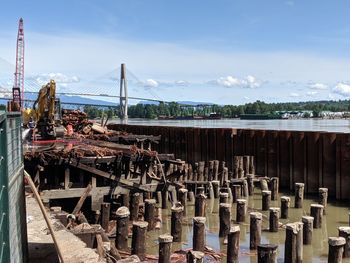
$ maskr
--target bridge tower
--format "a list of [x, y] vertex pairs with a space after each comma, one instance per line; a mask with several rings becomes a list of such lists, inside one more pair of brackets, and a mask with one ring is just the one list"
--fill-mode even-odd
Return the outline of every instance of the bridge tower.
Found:
[[128, 108], [128, 95], [127, 88], [126, 69], [124, 62], [122, 65], [121, 63], [121, 68], [120, 87], [120, 101], [119, 108], [120, 106], [119, 115], [122, 123], [127, 123], [128, 119], [127, 106]]
[[19, 107], [21, 107], [24, 100], [24, 33], [23, 20], [21, 17], [19, 21], [17, 40], [16, 53], [16, 66], [14, 83], [13, 90], [13, 103], [19, 105]]

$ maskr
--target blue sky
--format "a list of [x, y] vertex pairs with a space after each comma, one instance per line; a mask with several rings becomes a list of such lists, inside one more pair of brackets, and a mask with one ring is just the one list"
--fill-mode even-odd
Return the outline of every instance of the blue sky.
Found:
[[7, 1], [1, 4], [0, 31], [0, 87], [4, 89], [11, 87], [18, 18], [23, 16], [25, 24], [26, 54], [26, 90], [34, 89], [52, 77], [58, 80], [60, 90], [78, 92], [117, 93], [117, 68], [123, 61], [136, 77], [130, 76], [130, 95], [169, 100], [187, 100], [211, 102], [222, 104], [239, 104], [254, 101], [258, 99], [270, 102], [330, 99], [344, 99], [350, 97], [350, 25], [348, 21], [349, 1], [303, 0], [240, 0], [162, 1], [158, 0], [98, 1], [85, 0], [67, 1], [35, 1]]

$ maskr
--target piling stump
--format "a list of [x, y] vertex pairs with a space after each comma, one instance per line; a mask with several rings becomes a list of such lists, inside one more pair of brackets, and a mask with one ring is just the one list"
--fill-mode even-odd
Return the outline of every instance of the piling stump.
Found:
[[314, 218], [310, 216], [302, 216], [303, 229], [303, 244], [306, 245], [310, 245], [312, 242], [313, 226], [313, 222]]
[[326, 213], [326, 209], [328, 197], [328, 188], [319, 188], [319, 201], [318, 203], [324, 206], [323, 212], [324, 216]]
[[195, 199], [195, 216], [200, 216], [204, 217], [205, 216], [206, 202], [206, 195], [202, 194], [198, 194]]
[[323, 213], [323, 205], [317, 204], [311, 204], [310, 207], [310, 214], [314, 219], [313, 226], [316, 230], [317, 229], [322, 227]]
[[295, 203], [294, 207], [297, 208], [302, 208], [303, 204], [304, 194], [304, 183], [295, 183]]
[[214, 193], [214, 197], [215, 199], [219, 198], [220, 188], [220, 181], [215, 181], [215, 180], [211, 182], [212, 184]]
[[277, 263], [277, 253], [278, 245], [272, 244], [260, 244], [262, 245], [258, 245], [258, 263]]
[[156, 210], [155, 212], [156, 206], [156, 200], [154, 199], [145, 199], [144, 204], [145, 202], [145, 206], [144, 219], [147, 223], [148, 221], [148, 231], [150, 231], [154, 229], [155, 227], [155, 222]]
[[271, 200], [278, 200], [279, 186], [279, 178], [277, 177], [272, 177], [270, 180], [271, 197]]
[[193, 250], [198, 251], [204, 252], [205, 246], [205, 226], [206, 218], [204, 217], [194, 217], [193, 220]]
[[180, 188], [178, 192], [178, 199], [179, 201], [182, 205], [184, 209], [183, 211], [183, 215], [186, 216], [187, 212], [186, 210], [187, 204], [187, 196], [188, 190], [184, 188]]
[[234, 203], [238, 202], [236, 201], [241, 198], [241, 185], [239, 185], [233, 184], [231, 190], [232, 188], [232, 202]]
[[179, 207], [173, 207], [171, 210], [171, 234], [173, 237], [173, 241], [176, 242], [181, 242], [182, 234], [182, 223], [183, 207], [181, 206]]
[[131, 254], [136, 255], [142, 260], [142, 261], [146, 259], [146, 235], [148, 224], [147, 222], [141, 221], [134, 221], [133, 224], [132, 233], [132, 237]]
[[285, 263], [292, 263], [299, 262], [298, 258], [300, 251], [298, 252], [298, 246], [303, 246], [301, 245], [298, 239], [298, 235], [301, 230], [299, 227], [299, 224], [295, 223], [289, 223], [287, 224], [286, 225], [286, 229], [285, 250]]
[[195, 201], [195, 196], [193, 191], [189, 191], [188, 194], [188, 202], [193, 205]]
[[280, 208], [275, 207], [271, 207], [269, 210], [269, 231], [272, 232], [278, 232], [279, 225], [279, 221]]
[[165, 235], [160, 235], [158, 241], [159, 239], [159, 258], [158, 262], [161, 263], [170, 263], [171, 251], [172, 244], [173, 240], [173, 238], [171, 235], [163, 234]]
[[268, 185], [267, 179], [265, 178], [260, 178], [259, 181], [260, 181], [260, 185], [261, 191], [267, 191], [269, 190]]
[[226, 237], [230, 230], [231, 218], [231, 204], [225, 203], [220, 203], [219, 208], [219, 222], [220, 220], [219, 229], [219, 237]]
[[206, 254], [202, 253], [204, 252], [191, 250], [189, 251], [188, 251], [186, 256], [187, 258], [187, 262], [194, 263], [203, 263], [204, 261], [204, 255]]
[[288, 217], [288, 212], [290, 204], [290, 197], [284, 196], [282, 196], [281, 199], [281, 218], [283, 219], [287, 219]]
[[269, 210], [271, 203], [271, 191], [267, 191], [266, 190], [262, 191], [262, 211], [266, 211]]
[[116, 229], [116, 235], [115, 244], [117, 249], [120, 250], [126, 251], [128, 247], [128, 227], [129, 217], [130, 213], [128, 208], [124, 206], [125, 207], [120, 207], [116, 212], [116, 222], [117, 220]]
[[161, 193], [162, 193], [162, 200], [161, 205], [162, 209], [167, 209], [168, 207], [168, 196], [169, 194], [167, 189], [163, 189]]
[[139, 210], [140, 200], [140, 193], [134, 193], [131, 198], [130, 213], [130, 220], [133, 221], [137, 221], [138, 219]]
[[237, 225], [231, 227], [229, 232], [228, 235], [227, 254], [227, 263], [237, 263], [239, 258], [239, 254], [240, 234], [240, 227]]
[[247, 176], [248, 190], [249, 196], [252, 196], [254, 193], [254, 181], [253, 181], [255, 176], [252, 174], [248, 174]]
[[220, 205], [222, 203], [228, 203], [229, 195], [228, 193], [220, 193], [219, 200]]
[[346, 242], [344, 237], [329, 237], [328, 241], [329, 247], [328, 259], [328, 263], [341, 263], [342, 261], [344, 246]]
[[237, 209], [236, 218], [236, 222], [244, 222], [246, 217], [247, 209], [247, 200], [243, 199], [238, 199], [237, 202]]
[[339, 236], [345, 238], [346, 243], [345, 243], [344, 247], [344, 251], [343, 256], [345, 258], [349, 258], [350, 256], [350, 227], [340, 227], [338, 228], [339, 234]]
[[250, 215], [250, 249], [257, 249], [257, 246], [260, 244], [261, 240], [262, 221], [262, 214], [258, 212], [251, 212]]

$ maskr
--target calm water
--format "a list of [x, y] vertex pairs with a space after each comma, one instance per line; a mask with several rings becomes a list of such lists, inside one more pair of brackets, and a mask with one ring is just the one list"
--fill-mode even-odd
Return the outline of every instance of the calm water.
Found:
[[[348, 216], [350, 209], [345, 206], [341, 203], [335, 203], [329, 202], [327, 208], [327, 213], [324, 217], [322, 229], [314, 229], [312, 245], [303, 245], [303, 262], [307, 263], [318, 262], [327, 262], [328, 250], [328, 237], [333, 236], [338, 236], [338, 226], [348, 226]], [[245, 223], [240, 223], [240, 262], [257, 263], [256, 251], [249, 249], [249, 212], [256, 211], [263, 213], [262, 238], [262, 243], [278, 244], [278, 262], [284, 262], [284, 252], [285, 232], [285, 228], [280, 228], [278, 233], [272, 233], [268, 232], [269, 223], [268, 221], [269, 211], [261, 211], [261, 195], [259, 189], [255, 189], [255, 194], [248, 201], [248, 215]], [[206, 228], [206, 244], [215, 250], [226, 254], [226, 246], [223, 241], [223, 239], [218, 237], [219, 227], [219, 203], [218, 199], [207, 199]], [[163, 225], [161, 229], [148, 232], [147, 254], [158, 254], [158, 235], [165, 233], [170, 233], [171, 221], [171, 214], [170, 210], [162, 210]], [[194, 215], [194, 205], [187, 205], [187, 216], [184, 218], [182, 236], [182, 242], [173, 243], [173, 250], [192, 248], [192, 219]], [[289, 219], [280, 219], [279, 221], [283, 224], [300, 221], [303, 215], [308, 215], [310, 211], [310, 204], [318, 202], [309, 198], [304, 199], [303, 209], [297, 209], [293, 208], [295, 199], [291, 196], [291, 206], [289, 210]], [[231, 219], [232, 217], [232, 224], [235, 224], [236, 212], [236, 204], [232, 204]], [[280, 201], [272, 201], [271, 207], [280, 207]], [[343, 259], [344, 263], [350, 263], [350, 259]], [[221, 262], [226, 262], [226, 258], [222, 258]], [[284, 193], [284, 195], [292, 195]]]
[[[257, 129], [280, 130], [291, 130], [314, 131], [339, 132], [350, 133], [350, 120], [346, 119], [305, 119], [283, 120], [245, 120], [233, 119], [211, 120], [156, 120], [134, 119], [129, 119], [128, 123], [136, 125], [172, 126], [193, 127], [216, 128], [240, 128]], [[116, 120], [111, 122], [117, 122]]]

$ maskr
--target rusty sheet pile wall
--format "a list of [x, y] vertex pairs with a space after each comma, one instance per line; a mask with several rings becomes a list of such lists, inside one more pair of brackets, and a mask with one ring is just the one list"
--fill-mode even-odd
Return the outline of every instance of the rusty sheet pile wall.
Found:
[[329, 196], [344, 200], [349, 199], [350, 185], [350, 134], [338, 133], [290, 131], [257, 130], [243, 129], [171, 127], [159, 126], [126, 125], [112, 124], [109, 128], [136, 134], [155, 135], [161, 135], [161, 140], [154, 150], [164, 153], [175, 153], [175, 157], [190, 162], [216, 160], [225, 161], [229, 169], [232, 170], [233, 156], [238, 155], [255, 155], [256, 175], [280, 178], [281, 188], [293, 190], [295, 181], [306, 183], [305, 188], [306, 193], [318, 193], [318, 187], [325, 187], [329, 189]]

